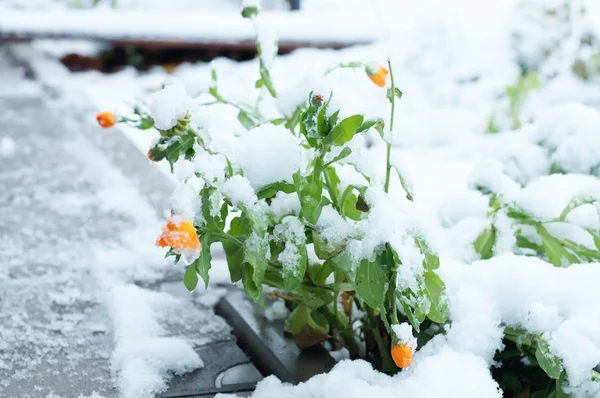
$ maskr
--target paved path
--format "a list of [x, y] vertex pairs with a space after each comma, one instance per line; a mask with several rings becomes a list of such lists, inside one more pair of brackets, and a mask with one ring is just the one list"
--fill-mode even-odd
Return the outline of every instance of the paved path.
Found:
[[[153, 339], [159, 347], [163, 338], [176, 338], [195, 348], [212, 341], [227, 339], [229, 328], [212, 312], [210, 298], [185, 294], [182, 283], [160, 284], [166, 279], [180, 280], [181, 270], [164, 262], [151, 244], [162, 223], [154, 208], [134, 187], [138, 183], [114, 167], [99, 147], [90, 143], [80, 129], [90, 129], [67, 123], [64, 111], [48, 102], [34, 84], [18, 78], [14, 67], [8, 66], [0, 55], [0, 397], [67, 397], [90, 396], [93, 392], [108, 397], [133, 395], [142, 390], [137, 379], [139, 354], [129, 348], [132, 342]], [[115, 363], [115, 349], [121, 350]]]

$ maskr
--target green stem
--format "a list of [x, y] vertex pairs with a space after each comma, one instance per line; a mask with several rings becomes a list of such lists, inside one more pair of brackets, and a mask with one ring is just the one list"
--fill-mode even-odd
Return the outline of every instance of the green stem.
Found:
[[[391, 91], [390, 100], [391, 104], [390, 123], [389, 122], [390, 130], [390, 135], [388, 138], [390, 141], [393, 133], [396, 95], [395, 97], [395, 84], [392, 66], [390, 59], [387, 60], [390, 74], [391, 86]], [[387, 194], [389, 190], [391, 168], [391, 143], [386, 141], [386, 173], [384, 189]]]

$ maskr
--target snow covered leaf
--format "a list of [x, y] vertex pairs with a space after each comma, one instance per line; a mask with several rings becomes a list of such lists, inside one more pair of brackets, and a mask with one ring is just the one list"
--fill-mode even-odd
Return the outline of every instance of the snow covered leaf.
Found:
[[398, 168], [394, 165], [392, 165], [392, 166], [396, 172], [399, 178], [400, 183], [402, 187], [406, 193], [406, 198], [411, 201], [415, 200], [414, 199], [414, 196], [408, 183]]
[[586, 196], [580, 196], [573, 198], [561, 213], [558, 219], [560, 221], [565, 222], [567, 217], [570, 212], [577, 208], [587, 204], [591, 204], [597, 201], [596, 199]]
[[272, 81], [269, 70], [267, 68], [261, 58], [259, 65], [259, 70], [261, 78], [255, 84], [256, 88], [265, 87], [272, 97], [277, 98], [277, 93]]
[[420, 331], [420, 323], [417, 319], [409, 302], [407, 298], [398, 292], [397, 295], [399, 299], [405, 314], [413, 328], [418, 332]]
[[305, 275], [308, 258], [305, 244], [295, 245], [288, 241], [285, 245], [293, 245], [295, 248], [295, 255], [293, 259], [294, 261], [285, 261], [282, 273], [283, 274], [284, 288], [289, 291], [295, 290], [302, 281]]
[[482, 259], [487, 259], [491, 258], [494, 254], [494, 248], [496, 241], [496, 228], [492, 225], [485, 229], [477, 238], [474, 243], [474, 248], [476, 252], [480, 255]]
[[256, 127], [256, 124], [254, 120], [250, 117], [248, 113], [242, 110], [240, 110], [237, 117], [238, 121], [248, 130], [250, 130], [255, 127]]
[[326, 139], [326, 143], [332, 145], [337, 146], [341, 146], [352, 139], [360, 126], [363, 122], [364, 118], [362, 115], [353, 115], [343, 120], [338, 124], [330, 131]]
[[321, 106], [319, 111], [317, 115], [317, 131], [319, 136], [325, 137], [329, 132], [333, 126], [330, 125], [330, 121], [327, 117], [327, 113], [328, 107], [332, 99], [332, 95], [330, 95], [329, 99]]
[[560, 358], [553, 354], [550, 350], [549, 344], [541, 337], [537, 337], [537, 348], [535, 353], [536, 359], [541, 368], [553, 379], [557, 379], [560, 377], [563, 370]]
[[421, 237], [416, 236], [415, 239], [415, 243], [422, 255], [424, 256], [423, 265], [425, 269], [431, 271], [435, 270], [439, 268], [440, 262], [438, 255], [431, 248], [425, 240]]
[[427, 313], [428, 318], [437, 323], [442, 323], [446, 321], [448, 317], [449, 307], [445, 294], [445, 284], [434, 271], [428, 271], [424, 273], [424, 291], [426, 296], [430, 303], [430, 309], [428, 315]]
[[188, 266], [184, 275], [184, 279], [183, 279], [185, 287], [191, 292], [195, 289], [198, 283], [198, 277], [196, 272], [196, 268], [193, 264], [189, 266]]
[[387, 281], [385, 275], [379, 262], [375, 261], [371, 262], [366, 259], [363, 259], [356, 271], [356, 280], [355, 284], [358, 295], [372, 308], [378, 308], [383, 302], [385, 294], [385, 289]]
[[193, 147], [195, 143], [195, 136], [192, 134], [186, 134], [181, 136], [165, 137], [161, 137], [156, 145], [152, 149], [152, 159], [155, 161], [159, 161], [165, 159], [169, 162], [172, 172], [174, 163], [182, 156], [189, 160], [194, 156], [194, 151]]

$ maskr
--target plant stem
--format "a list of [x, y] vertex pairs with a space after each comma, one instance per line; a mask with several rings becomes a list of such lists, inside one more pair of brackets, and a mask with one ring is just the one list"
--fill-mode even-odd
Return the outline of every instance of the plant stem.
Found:
[[[393, 133], [395, 106], [396, 95], [395, 94], [395, 84], [392, 66], [390, 59], [387, 60], [390, 74], [391, 86], [391, 94], [389, 97], [391, 104], [390, 125], [390, 135], [388, 138], [390, 141]], [[386, 173], [384, 189], [387, 194], [389, 191], [390, 178], [391, 168], [391, 142], [384, 140], [386, 143]]]

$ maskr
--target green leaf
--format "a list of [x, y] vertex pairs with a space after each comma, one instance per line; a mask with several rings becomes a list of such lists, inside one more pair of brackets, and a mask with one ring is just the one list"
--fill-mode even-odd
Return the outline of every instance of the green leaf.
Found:
[[334, 163], [338, 162], [343, 159], [349, 156], [352, 152], [352, 150], [348, 147], [344, 147], [337, 156], [336, 156], [324, 166], [326, 168]]
[[363, 122], [357, 130], [356, 133], [361, 133], [366, 131], [375, 126], [375, 127], [379, 126], [383, 127], [384, 123], [383, 120], [379, 119], [377, 120], [368, 120]]
[[301, 283], [296, 292], [301, 295], [303, 303], [307, 306], [312, 309], [318, 309], [324, 305], [332, 302], [334, 298], [334, 292], [331, 290], [326, 290], [315, 286], [309, 283]]
[[425, 240], [421, 237], [417, 236], [415, 239], [415, 243], [418, 248], [423, 256], [424, 256], [423, 265], [425, 269], [430, 271], [435, 270], [439, 268], [440, 262], [438, 255], [431, 248]]
[[488, 134], [495, 134], [500, 132], [500, 129], [496, 123], [495, 118], [492, 114], [488, 122], [487, 131]]
[[326, 181], [325, 187], [329, 193], [331, 198], [332, 202], [336, 202], [340, 194], [338, 186], [341, 181], [334, 167], [329, 167], [324, 169], [324, 174]]
[[253, 119], [249, 116], [247, 112], [240, 110], [237, 117], [238, 121], [248, 130], [252, 129], [252, 128], [256, 127], [256, 124]]
[[597, 201], [593, 197], [585, 196], [580, 196], [573, 198], [561, 213], [558, 219], [560, 221], [565, 222], [567, 217], [570, 212], [577, 208], [587, 204], [592, 204]]
[[392, 165], [392, 166], [398, 175], [400, 183], [402, 187], [406, 193], [406, 198], [411, 201], [415, 200], [414, 199], [414, 196], [409, 187], [409, 186], [407, 182], [402, 175], [400, 171], [396, 166]]
[[250, 19], [258, 15], [259, 13], [259, 9], [256, 7], [250, 6], [252, 7], [244, 7], [242, 10], [241, 14], [243, 18], [247, 18]]
[[352, 265], [352, 262], [349, 254], [346, 250], [342, 250], [341, 252], [330, 258], [331, 261], [334, 265], [336, 271], [340, 272], [344, 275], [348, 282], [354, 283], [356, 278], [355, 277], [355, 271]]
[[445, 294], [445, 284], [434, 271], [426, 271], [424, 274], [424, 291], [430, 303], [430, 312], [427, 314], [428, 318], [437, 323], [443, 323], [448, 319], [449, 307]]
[[397, 87], [393, 92], [392, 89], [391, 87], [387, 89], [386, 97], [391, 103], [393, 100], [394, 94], [399, 99], [401, 99], [403, 95], [403, 93]]
[[277, 181], [279, 182], [272, 183], [262, 187], [257, 191], [257, 195], [258, 199], [272, 198], [279, 192], [283, 192], [289, 194], [295, 192], [296, 188], [294, 184], [283, 181]]
[[569, 395], [565, 393], [563, 388], [563, 384], [565, 381], [567, 376], [565, 371], [563, 369], [560, 376], [556, 381], [555, 398], [569, 398]]
[[195, 135], [190, 133], [179, 136], [167, 137], [161, 137], [159, 141], [152, 149], [152, 157], [154, 161], [159, 161], [165, 159], [169, 162], [172, 172], [174, 163], [182, 156], [186, 155], [191, 150], [193, 154], [193, 147], [195, 143]]
[[399, 298], [405, 314], [413, 327], [417, 333], [420, 332], [420, 323], [414, 313], [411, 305], [408, 298], [403, 295], [399, 292], [397, 292], [397, 297]]
[[277, 93], [274, 86], [272, 81], [271, 78], [269, 70], [267, 69], [264, 63], [261, 58], [259, 65], [259, 70], [261, 78], [259, 81], [260, 82], [266, 87], [268, 91], [273, 98], [277, 98]]
[[324, 315], [316, 311], [312, 310], [304, 304], [299, 304], [289, 317], [286, 323], [286, 330], [291, 333], [296, 344], [301, 349], [310, 347], [321, 343], [329, 338], [329, 324]]
[[260, 303], [262, 296], [262, 284], [257, 284], [254, 279], [254, 270], [250, 264], [246, 263], [244, 269], [242, 281], [244, 286], [244, 289], [249, 298], [256, 303]]
[[537, 348], [535, 353], [536, 359], [539, 365], [546, 373], [550, 378], [554, 379], [558, 379], [561, 375], [563, 369], [560, 358], [553, 354], [550, 350], [549, 344], [541, 337], [537, 337]]
[[328, 119], [326, 117], [327, 110], [330, 103], [332, 99], [332, 95], [330, 95], [328, 101], [321, 106], [317, 116], [317, 131], [320, 136], [326, 136], [329, 132], [330, 128]]
[[[285, 263], [282, 271], [285, 291], [294, 291], [300, 284], [304, 278], [306, 271], [308, 258], [307, 254], [306, 245], [302, 244], [303, 245], [295, 245], [296, 248], [297, 258], [293, 264]], [[290, 242], [287, 242], [286, 245], [294, 245]]]
[[337, 69], [343, 69], [348, 68], [352, 69], [361, 68], [365, 67], [363, 62], [347, 62], [345, 63], [339, 63], [332, 65], [334, 66], [329, 67], [325, 74], [326, 75]]
[[539, 245], [534, 242], [532, 242], [526, 238], [522, 236], [518, 235], [520, 236], [516, 236], [516, 240], [517, 246], [518, 247], [522, 249], [527, 249], [532, 250], [537, 253], [542, 253], [543, 251], [543, 246]]
[[214, 234], [208, 232], [200, 237], [202, 249], [199, 258], [195, 260], [193, 264], [197, 273], [201, 276], [205, 283], [205, 287], [208, 287], [209, 279], [209, 271], [211, 267], [211, 261], [212, 259], [210, 247], [214, 242], [218, 240]]
[[189, 265], [191, 266], [188, 266], [184, 275], [184, 279], [183, 279], [185, 287], [191, 292], [195, 289], [198, 283], [198, 277], [196, 271], [196, 269], [194, 265]]
[[377, 261], [371, 262], [363, 258], [356, 272], [356, 293], [372, 308], [377, 308], [383, 304], [385, 293], [386, 278], [381, 266]]
[[[244, 267], [243, 260], [244, 262], [244, 252], [243, 245], [240, 245], [235, 239], [224, 239], [222, 243], [226, 255], [231, 281], [234, 283], [242, 279]], [[245, 238], [247, 225], [246, 226], [245, 218], [237, 217], [232, 220], [228, 234], [232, 236], [243, 244], [243, 239]]]
[[311, 224], [315, 225], [320, 216], [323, 206], [322, 199], [323, 183], [321, 179], [321, 175], [323, 170], [323, 162], [321, 158], [316, 158], [312, 173], [306, 178], [302, 177], [298, 171], [294, 176], [294, 182], [298, 191], [300, 203], [301, 203], [301, 213], [305, 220]]
[[496, 230], [493, 224], [491, 226], [485, 229], [477, 238], [474, 243], [475, 251], [479, 254], [482, 259], [489, 259], [494, 256], [494, 248], [496, 241]]
[[304, 107], [303, 105], [298, 105], [300, 106], [297, 106], [292, 115], [288, 118], [286, 122], [285, 127], [290, 130], [293, 131], [295, 127], [299, 124], [302, 114]]
[[324, 285], [327, 279], [335, 269], [335, 264], [332, 259], [328, 259], [322, 264], [318, 263], [314, 263], [309, 266], [309, 275], [312, 281], [317, 285]]
[[340, 212], [343, 217], [347, 217], [353, 220], [357, 221], [362, 219], [362, 212], [357, 208], [358, 198], [359, 197], [352, 192], [356, 189], [360, 193], [365, 191], [360, 189], [362, 188], [354, 185], [348, 185], [344, 191], [339, 201]]
[[326, 142], [331, 145], [340, 146], [351, 140], [359, 127], [363, 123], [364, 117], [361, 115], [353, 115], [343, 120], [332, 129], [326, 139]]
[[[549, 261], [556, 267], [561, 267], [580, 262], [576, 256], [566, 250], [561, 241], [554, 237], [540, 224], [536, 224], [536, 230], [542, 241], [542, 247]], [[566, 260], [566, 262], [562, 260]]]

